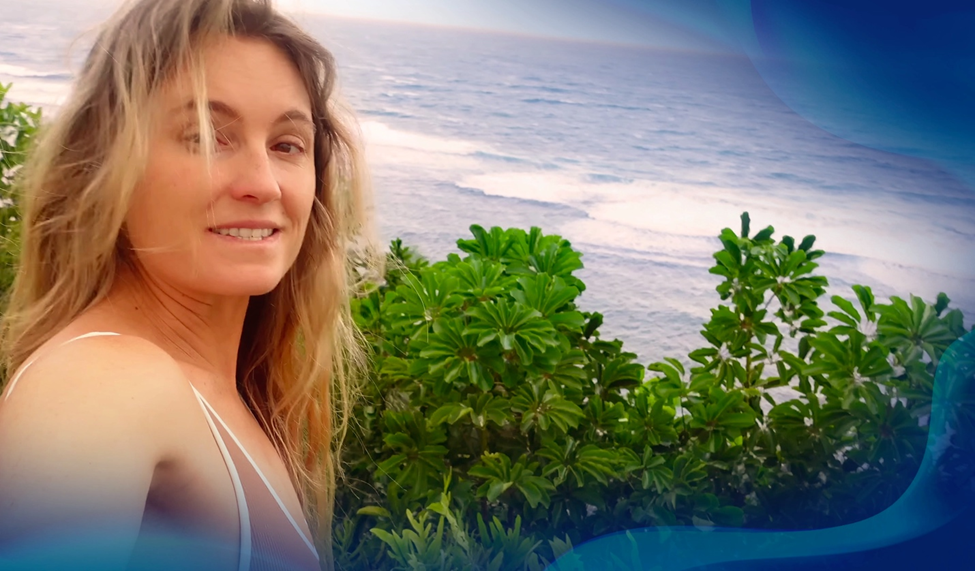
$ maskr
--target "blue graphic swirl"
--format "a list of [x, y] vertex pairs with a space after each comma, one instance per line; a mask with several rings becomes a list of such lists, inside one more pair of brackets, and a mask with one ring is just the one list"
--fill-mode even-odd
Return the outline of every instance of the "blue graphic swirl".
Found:
[[678, 26], [747, 56], [772, 91], [797, 114], [824, 130], [859, 145], [933, 161], [975, 189], [975, 116], [970, 107], [975, 94], [975, 4], [969, 0], [884, 1], [870, 0], [825, 1], [821, 0], [618, 0], [614, 2]]
[[[120, 526], [92, 524], [51, 534], [48, 538], [31, 540], [12, 545], [0, 546], [0, 571], [99, 571], [119, 568], [119, 555], [132, 552], [132, 529]], [[226, 567], [227, 561], [236, 561], [239, 555], [237, 542], [229, 542], [189, 533], [166, 531], [149, 531], [143, 530], [140, 534], [135, 552], [125, 567], [128, 571], [208, 571]], [[281, 557], [252, 554], [249, 563], [250, 569], [272, 569], [282, 571], [298, 571], [298, 567]]]
[[930, 428], [924, 456], [916, 477], [902, 496], [886, 510], [868, 519], [847, 525], [810, 531], [769, 531], [726, 529], [703, 531], [693, 528], [646, 528], [600, 537], [577, 547], [557, 560], [549, 569], [553, 571], [590, 571], [606, 569], [651, 569], [663, 571], [677, 571], [730, 562], [796, 559], [867, 551], [903, 542], [932, 532], [952, 523], [975, 503], [975, 409], [972, 405], [975, 394], [975, 334], [974, 330], [957, 341], [945, 353], [937, 369], [933, 394]]

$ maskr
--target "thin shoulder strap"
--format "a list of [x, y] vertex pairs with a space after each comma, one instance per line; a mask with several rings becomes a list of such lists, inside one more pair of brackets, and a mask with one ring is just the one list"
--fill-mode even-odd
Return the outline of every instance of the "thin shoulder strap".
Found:
[[209, 404], [198, 394], [199, 398], [209, 407], [213, 416], [226, 432], [240, 451], [243, 456], [252, 467], [280, 509], [299, 536], [315, 557], [316, 559], [320, 558], [314, 545], [309, 539], [300, 527], [272, 485], [256, 462], [230, 428]]
[[240, 545], [238, 571], [249, 571], [252, 547], [251, 542], [252, 538], [249, 511], [242, 483], [238, 471], [225, 442], [214, 421], [215, 417], [223, 426], [223, 421], [198, 390], [191, 383], [190, 385], [202, 409], [208, 425], [226, 464], [231, 478], [238, 506], [240, 537]]
[[[0, 402], [9, 397], [15, 386], [26, 370], [40, 358], [44, 354], [36, 356], [21, 367], [18, 373], [13, 378], [6, 388]], [[74, 341], [90, 337], [103, 336], [117, 336], [121, 334], [113, 332], [90, 332], [85, 334], [77, 336], [62, 343], [57, 347], [62, 347]]]

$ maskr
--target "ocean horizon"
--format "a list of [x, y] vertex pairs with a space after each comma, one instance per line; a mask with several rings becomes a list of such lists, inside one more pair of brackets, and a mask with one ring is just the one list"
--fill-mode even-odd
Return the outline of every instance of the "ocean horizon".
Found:
[[[722, 227], [738, 230], [740, 212], [749, 211], [754, 231], [772, 224], [776, 237], [817, 235], [816, 247], [825, 250], [818, 272], [831, 280], [828, 292], [852, 299], [851, 284], [870, 285], [880, 299], [916, 294], [931, 302], [943, 290], [964, 313], [969, 327], [975, 314], [975, 202], [973, 190], [934, 163], [860, 146], [825, 132], [790, 110], [766, 85], [747, 58], [725, 54], [674, 51], [446, 28], [309, 16], [300, 23], [334, 52], [339, 66], [341, 90], [358, 113], [373, 174], [380, 231], [385, 242], [398, 237], [431, 260], [444, 259], [472, 224], [541, 229], [567, 238], [583, 255], [584, 269], [577, 273], [588, 287], [578, 301], [582, 309], [604, 313], [603, 337], [618, 337], [644, 364], [667, 357], [685, 358], [688, 351], [706, 344], [698, 331], [720, 301], [714, 289], [720, 279], [708, 273]], [[12, 11], [0, 24], [0, 82], [15, 85], [8, 98], [37, 105], [52, 114], [68, 92], [84, 39], [71, 57], [68, 46], [85, 31], [92, 16], [27, 9]]]

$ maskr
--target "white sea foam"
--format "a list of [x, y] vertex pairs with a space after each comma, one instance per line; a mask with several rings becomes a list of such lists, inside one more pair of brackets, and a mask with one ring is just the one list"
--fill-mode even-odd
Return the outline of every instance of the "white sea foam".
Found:
[[584, 205], [600, 199], [604, 194], [622, 190], [618, 184], [592, 185], [581, 180], [576, 176], [563, 171], [549, 172], [544, 171], [492, 172], [485, 168], [488, 172], [463, 176], [456, 182], [459, 187], [475, 189], [489, 195], [573, 206]]
[[[580, 166], [556, 170], [531, 168], [532, 158], [477, 142], [395, 129], [373, 119], [362, 123], [372, 162], [377, 166], [404, 165], [442, 177], [451, 175], [456, 185], [492, 196], [567, 206], [586, 214], [558, 230], [569, 238], [585, 244], [655, 253], [664, 256], [660, 261], [682, 260], [686, 263], [708, 263], [718, 229], [726, 227], [737, 229], [740, 213], [748, 211], [753, 222], [752, 233], [770, 225], [778, 229], [777, 237], [788, 231], [798, 240], [808, 233], [817, 235], [816, 247], [831, 253], [856, 257], [867, 275], [887, 284], [906, 277], [905, 269], [913, 267], [963, 279], [975, 278], [975, 253], [970, 240], [959, 240], [959, 234], [975, 236], [975, 221], [960, 215], [949, 205], [934, 203], [913, 203], [895, 194], [872, 196], [852, 193], [816, 194], [808, 189], [783, 187], [772, 193], [710, 184], [704, 176], [700, 182], [676, 182], [618, 179], [592, 175]], [[528, 165], [520, 170], [502, 170], [487, 157], [500, 155], [511, 157]], [[921, 271], [910, 280], [916, 291], [927, 291]]]
[[[23, 102], [33, 106], [43, 107], [46, 112], [53, 112], [63, 102], [69, 91], [69, 86], [67, 82], [56, 82], [31, 79], [19, 79], [14, 81], [7, 95], [6, 100]], [[0, 74], [0, 82], [9, 83], [10, 79]]]
[[479, 161], [469, 156], [480, 148], [476, 143], [395, 129], [376, 120], [365, 120], [360, 123], [369, 161], [375, 166], [387, 166], [394, 165], [409, 166], [419, 169], [476, 169]]
[[560, 230], [562, 234], [583, 250], [597, 252], [603, 250], [621, 252], [634, 259], [642, 259], [665, 264], [676, 264], [706, 269], [714, 263], [711, 254], [719, 245], [718, 240], [712, 237], [700, 237], [649, 231], [624, 225], [613, 224], [587, 217], [565, 223]]
[[0, 76], [4, 76], [14, 78], [63, 78], [69, 71], [41, 71], [27, 67], [3, 63], [0, 63]]
[[23, 102], [33, 106], [44, 107], [51, 113], [61, 104], [70, 89], [69, 72], [41, 70], [25, 66], [6, 63], [0, 63], [0, 83], [12, 84], [6, 98], [10, 101]]
[[478, 151], [480, 146], [476, 143], [443, 137], [394, 129], [383, 123], [376, 121], [367, 120], [360, 123], [367, 144], [388, 147], [395, 147], [426, 152], [457, 155], [469, 154]]
[[[492, 195], [566, 205], [583, 209], [591, 220], [577, 225], [589, 241], [608, 245], [619, 244], [621, 228], [638, 229], [669, 236], [710, 237], [723, 227], [737, 228], [736, 222], [742, 211], [748, 211], [753, 222], [753, 232], [770, 225], [778, 229], [796, 233], [799, 240], [805, 232], [817, 235], [816, 246], [831, 252], [919, 267], [950, 275], [975, 277], [975, 257], [970, 242], [959, 241], [958, 226], [975, 236], [975, 221], [958, 219], [950, 206], [930, 205], [922, 207], [886, 195], [883, 210], [877, 208], [878, 199], [855, 195], [800, 195], [799, 190], [778, 192], [773, 196], [755, 191], [702, 184], [675, 183], [641, 180], [630, 182], [591, 182], [581, 175], [564, 172], [496, 172], [462, 177], [459, 184]], [[640, 249], [653, 245], [659, 238], [628, 231], [623, 244]], [[924, 218], [918, 216], [919, 207], [930, 211]]]

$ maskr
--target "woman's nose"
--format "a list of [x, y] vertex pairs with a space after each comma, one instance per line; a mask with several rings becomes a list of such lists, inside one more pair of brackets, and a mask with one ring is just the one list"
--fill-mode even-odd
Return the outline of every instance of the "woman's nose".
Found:
[[231, 192], [235, 199], [262, 203], [270, 202], [281, 197], [281, 189], [267, 148], [262, 144], [250, 144], [243, 148], [238, 148], [235, 159], [230, 166], [232, 170], [231, 175], [232, 184]]

